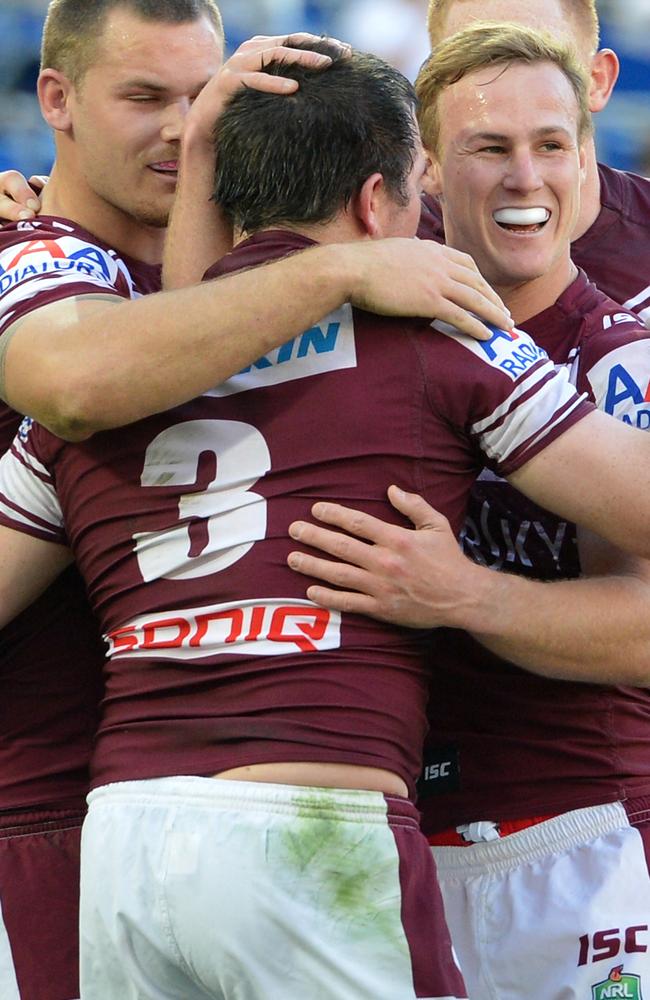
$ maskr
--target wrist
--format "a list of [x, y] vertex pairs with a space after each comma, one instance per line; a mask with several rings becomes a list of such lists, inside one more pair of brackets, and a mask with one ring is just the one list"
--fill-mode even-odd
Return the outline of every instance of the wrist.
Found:
[[503, 615], [507, 610], [509, 576], [505, 573], [499, 572], [477, 564], [465, 557], [465, 565], [461, 587], [462, 595], [453, 611], [454, 620], [450, 625], [473, 633], [494, 634], [500, 631]]
[[193, 167], [199, 161], [209, 161], [214, 169], [215, 150], [212, 130], [206, 131], [200, 122], [193, 122], [188, 117], [184, 126], [181, 145], [180, 163], [190, 162]]

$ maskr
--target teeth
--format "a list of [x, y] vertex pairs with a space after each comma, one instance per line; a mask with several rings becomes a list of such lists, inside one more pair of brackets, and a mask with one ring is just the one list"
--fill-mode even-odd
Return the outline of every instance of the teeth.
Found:
[[493, 217], [495, 222], [510, 225], [526, 226], [540, 224], [547, 222], [551, 214], [548, 209], [540, 207], [533, 207], [529, 208], [505, 208], [494, 212]]

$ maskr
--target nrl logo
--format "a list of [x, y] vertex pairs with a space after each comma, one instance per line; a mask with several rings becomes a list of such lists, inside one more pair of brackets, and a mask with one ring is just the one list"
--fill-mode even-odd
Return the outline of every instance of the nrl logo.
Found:
[[623, 974], [624, 966], [620, 965], [612, 969], [608, 979], [592, 987], [592, 1000], [639, 1000], [643, 1000], [641, 989], [641, 983], [640, 976], [631, 974]]

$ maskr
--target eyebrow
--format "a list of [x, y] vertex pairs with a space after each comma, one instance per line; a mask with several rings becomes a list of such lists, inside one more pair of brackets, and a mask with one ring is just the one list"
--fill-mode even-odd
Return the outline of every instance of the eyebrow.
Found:
[[[504, 143], [510, 140], [511, 137], [500, 133], [484, 132], [474, 132], [466, 134], [465, 141], [486, 141]], [[536, 137], [541, 137], [561, 133], [570, 137], [571, 133], [563, 126], [557, 125], [555, 126], [544, 126], [534, 130], [532, 134]]]
[[123, 82], [119, 86], [122, 90], [134, 89], [147, 90], [159, 93], [166, 91], [167, 87], [163, 85], [144, 78], [135, 78]]

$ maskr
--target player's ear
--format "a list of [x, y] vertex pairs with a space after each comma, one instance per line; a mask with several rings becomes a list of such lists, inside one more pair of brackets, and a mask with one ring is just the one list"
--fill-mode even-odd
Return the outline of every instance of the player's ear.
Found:
[[438, 198], [442, 193], [441, 173], [440, 164], [435, 154], [425, 148], [425, 154], [427, 158], [427, 163], [425, 172], [422, 182], [422, 187], [427, 194]]
[[54, 129], [58, 131], [69, 131], [72, 126], [72, 122], [70, 110], [70, 98], [74, 90], [72, 83], [63, 73], [53, 69], [44, 69], [39, 76], [37, 86], [37, 91], [42, 114], [47, 123]]
[[615, 52], [610, 49], [601, 49], [592, 57], [589, 93], [589, 107], [592, 112], [598, 112], [604, 109], [608, 102], [619, 75], [619, 61]]
[[376, 172], [367, 178], [355, 198], [351, 200], [350, 208], [354, 213], [358, 223], [368, 237], [377, 238], [381, 236], [383, 216], [382, 212], [386, 199], [386, 189], [384, 179], [381, 173]]

